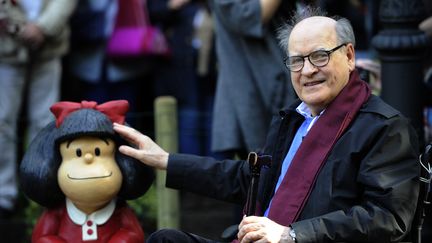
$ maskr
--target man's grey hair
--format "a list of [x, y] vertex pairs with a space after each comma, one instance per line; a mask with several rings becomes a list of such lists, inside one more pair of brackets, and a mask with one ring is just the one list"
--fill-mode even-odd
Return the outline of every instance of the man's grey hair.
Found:
[[[318, 7], [306, 6], [292, 16], [289, 21], [285, 22], [282, 26], [278, 28], [277, 33], [279, 44], [282, 49], [288, 53], [288, 42], [291, 32], [296, 25], [303, 20], [310, 17], [317, 16], [321, 16], [328, 17], [326, 12], [319, 8]], [[352, 43], [355, 47], [355, 38], [353, 28], [349, 20], [345, 18], [337, 16], [334, 16], [329, 18], [331, 18], [337, 21], [336, 26], [336, 30], [338, 45], [345, 43]]]

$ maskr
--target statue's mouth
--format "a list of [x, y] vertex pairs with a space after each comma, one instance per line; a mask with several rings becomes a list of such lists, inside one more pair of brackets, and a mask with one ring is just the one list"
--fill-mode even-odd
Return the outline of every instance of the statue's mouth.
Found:
[[98, 179], [110, 177], [113, 173], [111, 171], [108, 175], [102, 176], [86, 177], [71, 177], [68, 173], [67, 177], [72, 180], [85, 180]]

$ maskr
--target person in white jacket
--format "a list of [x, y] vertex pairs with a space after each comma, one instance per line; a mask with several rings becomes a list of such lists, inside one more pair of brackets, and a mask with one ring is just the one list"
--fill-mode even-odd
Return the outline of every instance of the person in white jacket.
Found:
[[[54, 103], [59, 100], [61, 76], [61, 56], [68, 51], [68, 43], [69, 37], [68, 20], [76, 5], [76, 0], [9, 0], [4, 3], [1, 11], [0, 38], [0, 146], [1, 151], [0, 156], [0, 218], [4, 218], [12, 213], [17, 196], [17, 177], [16, 173], [17, 161], [17, 145], [19, 144], [17, 134], [17, 123], [25, 119], [28, 126], [26, 138], [30, 139], [53, 118], [49, 111], [49, 107]], [[21, 107], [26, 107], [26, 114], [23, 119], [19, 117]], [[23, 105], [24, 100], [28, 101]]]

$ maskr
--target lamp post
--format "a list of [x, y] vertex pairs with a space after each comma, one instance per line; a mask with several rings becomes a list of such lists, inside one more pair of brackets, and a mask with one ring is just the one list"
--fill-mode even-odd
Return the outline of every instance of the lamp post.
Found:
[[423, 83], [423, 55], [427, 42], [427, 38], [425, 34], [417, 28], [419, 24], [426, 16], [422, 0], [382, 0], [381, 2], [379, 15], [382, 28], [380, 32], [373, 38], [372, 43], [373, 47], [378, 51], [381, 62], [382, 87], [381, 96], [385, 101], [400, 111], [410, 119], [419, 136], [421, 144], [424, 144], [423, 123], [423, 113], [425, 89]]

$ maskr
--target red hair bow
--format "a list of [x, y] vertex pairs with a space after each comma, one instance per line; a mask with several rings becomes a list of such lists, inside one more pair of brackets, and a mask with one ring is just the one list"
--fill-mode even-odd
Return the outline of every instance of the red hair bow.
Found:
[[101, 112], [107, 116], [114, 124], [114, 122], [124, 124], [125, 120], [125, 115], [129, 109], [129, 105], [128, 101], [124, 100], [115, 100], [111, 101], [99, 105], [93, 101], [82, 101], [81, 103], [64, 101], [55, 103], [50, 109], [56, 118], [56, 127], [59, 127], [67, 116], [71, 113], [78, 110], [83, 109], [93, 109]]

